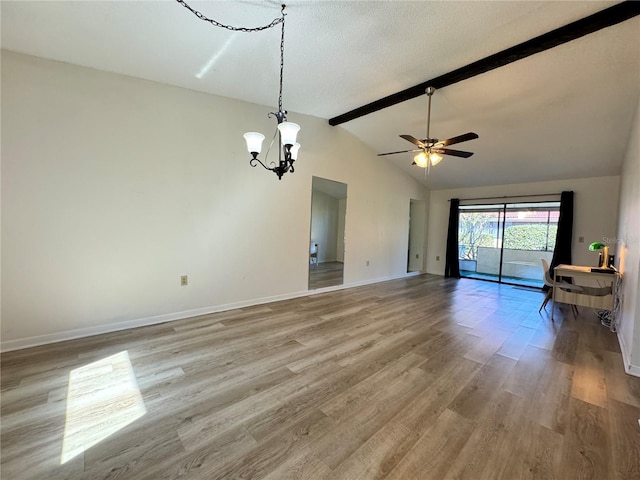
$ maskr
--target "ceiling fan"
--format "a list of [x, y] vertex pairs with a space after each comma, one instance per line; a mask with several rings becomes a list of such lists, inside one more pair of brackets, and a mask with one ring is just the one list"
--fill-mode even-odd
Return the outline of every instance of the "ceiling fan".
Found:
[[473, 155], [474, 153], [446, 148], [451, 145], [479, 138], [477, 134], [473, 132], [469, 132], [446, 140], [440, 140], [430, 137], [431, 97], [435, 91], [435, 87], [427, 87], [426, 92], [428, 100], [427, 135], [425, 139], [420, 140], [410, 135], [398, 135], [402, 138], [412, 143], [419, 148], [408, 150], [384, 153], [378, 154], [378, 156], [390, 155], [411, 152], [421, 152], [415, 156], [412, 165], [417, 165], [423, 168], [428, 168], [437, 164], [442, 160], [441, 155], [449, 155], [458, 157], [467, 158]]

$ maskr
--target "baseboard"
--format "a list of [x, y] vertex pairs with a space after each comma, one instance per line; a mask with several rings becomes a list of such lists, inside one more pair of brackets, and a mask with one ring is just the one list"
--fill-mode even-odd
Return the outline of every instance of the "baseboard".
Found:
[[626, 374], [627, 373], [634, 376], [640, 377], [640, 366], [634, 365], [629, 361], [630, 357], [630, 353], [627, 348], [623, 338], [618, 330], [617, 335], [618, 339], [621, 350], [623, 363]]
[[14, 340], [0, 342], [0, 352], [5, 352], [24, 349], [49, 344], [124, 330], [174, 321], [204, 315], [259, 305], [346, 289], [420, 275], [422, 272], [411, 272], [406, 274], [367, 280], [312, 290], [308, 290], [237, 302], [228, 304], [218, 305], [131, 320], [128, 321], [70, 330], [43, 335]]

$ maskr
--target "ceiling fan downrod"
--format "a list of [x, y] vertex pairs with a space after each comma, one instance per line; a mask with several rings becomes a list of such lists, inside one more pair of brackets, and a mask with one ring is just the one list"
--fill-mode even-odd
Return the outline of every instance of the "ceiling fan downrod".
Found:
[[426, 93], [428, 97], [428, 107], [427, 126], [427, 130], [426, 139], [427, 143], [431, 143], [430, 131], [430, 127], [431, 105], [431, 98], [434, 92], [435, 92], [435, 88], [430, 86], [426, 88]]

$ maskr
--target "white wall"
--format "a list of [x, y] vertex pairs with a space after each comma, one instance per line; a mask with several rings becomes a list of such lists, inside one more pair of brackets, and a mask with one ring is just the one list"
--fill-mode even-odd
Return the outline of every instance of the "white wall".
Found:
[[620, 211], [617, 235], [616, 241], [620, 257], [620, 268], [623, 274], [621, 315], [619, 321], [618, 335], [627, 372], [640, 376], [640, 302], [638, 298], [640, 294], [640, 102], [632, 128], [630, 140], [622, 170], [620, 196]]
[[318, 244], [318, 263], [337, 261], [337, 247], [339, 220], [339, 200], [315, 189], [314, 188], [312, 196], [311, 235], [311, 243]]
[[[589, 243], [615, 238], [616, 232], [620, 176], [607, 177], [567, 180], [533, 183], [432, 191], [430, 195], [429, 213], [428, 217], [427, 272], [442, 275], [444, 274], [447, 230], [449, 213], [449, 199], [454, 198], [477, 198], [558, 193], [562, 191], [574, 191], [574, 218], [572, 258], [574, 264], [597, 265], [598, 253], [588, 251]], [[579, 243], [580, 236], [584, 237], [584, 243]], [[548, 199], [543, 197], [534, 199], [540, 201]], [[609, 253], [614, 253], [615, 249], [611, 248]], [[527, 199], [516, 199], [521, 202]]]
[[[250, 167], [241, 133], [250, 130], [272, 133], [276, 123], [266, 115], [274, 109], [136, 79], [2, 51], [2, 349], [8, 349], [298, 295], [307, 293], [311, 188], [312, 175], [348, 183], [346, 234], [345, 286], [405, 276], [409, 198], [424, 200], [428, 193], [420, 184], [379, 158], [344, 129], [329, 126], [326, 120], [290, 113], [289, 118], [301, 125], [300, 141], [302, 147], [295, 171], [279, 181], [273, 173]], [[180, 275], [189, 274], [189, 286], [180, 287]]]

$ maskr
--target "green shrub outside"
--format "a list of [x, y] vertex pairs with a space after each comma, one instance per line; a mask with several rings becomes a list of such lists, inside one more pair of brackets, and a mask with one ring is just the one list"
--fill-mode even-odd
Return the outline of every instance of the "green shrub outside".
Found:
[[534, 250], [553, 250], [557, 231], [557, 225], [535, 224], [529, 224], [525, 225], [518, 225], [510, 226], [505, 229], [504, 242], [504, 248], [511, 249]]

